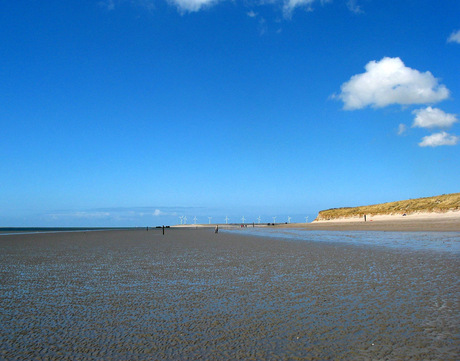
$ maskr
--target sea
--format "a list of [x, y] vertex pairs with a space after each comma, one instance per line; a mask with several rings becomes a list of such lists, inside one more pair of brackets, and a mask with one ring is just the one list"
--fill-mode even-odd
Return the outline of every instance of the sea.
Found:
[[43, 233], [71, 232], [99, 231], [110, 230], [135, 229], [140, 227], [116, 227], [118, 228], [110, 227], [0, 227], [0, 235], [17, 234]]

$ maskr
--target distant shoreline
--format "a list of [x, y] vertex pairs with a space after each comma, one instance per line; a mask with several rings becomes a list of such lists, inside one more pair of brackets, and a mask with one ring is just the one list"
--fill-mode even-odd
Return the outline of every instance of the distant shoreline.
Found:
[[[313, 221], [312, 223], [279, 223], [275, 224], [269, 223], [264, 223], [260, 224], [256, 223], [208, 224], [193, 224], [173, 225], [169, 228], [190, 229], [201, 229], [210, 228], [214, 229], [217, 225], [221, 230], [228, 229], [240, 229], [242, 226], [247, 227], [258, 227], [295, 228], [303, 230], [354, 231], [388, 231], [435, 232], [460, 232], [460, 211], [452, 211], [443, 213], [425, 213], [409, 214], [405, 216], [401, 215], [368, 216], [365, 222], [363, 218], [346, 218], [330, 220]], [[153, 231], [153, 229], [162, 227], [148, 226], [150, 227], [0, 227], [0, 235], [47, 233], [74, 232], [107, 231], [142, 230], [148, 229]]]

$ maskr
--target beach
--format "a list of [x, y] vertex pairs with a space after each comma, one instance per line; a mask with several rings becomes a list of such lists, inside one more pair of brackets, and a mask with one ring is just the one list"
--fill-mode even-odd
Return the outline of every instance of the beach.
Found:
[[460, 269], [460, 256], [456, 253], [387, 248], [332, 242], [295, 241], [277, 238], [249, 236], [243, 233], [221, 231], [216, 235], [212, 228], [166, 228], [164, 236], [161, 229], [9, 235], [0, 236], [0, 359], [93, 360], [105, 359], [120, 360], [361, 360], [456, 360], [460, 354], [458, 284]]
[[296, 223], [277, 225], [280, 227], [290, 227], [314, 230], [326, 230], [347, 231], [351, 230], [374, 231], [411, 231], [434, 232], [460, 232], [460, 211], [442, 213], [430, 213], [410, 214], [404, 215], [400, 214], [396, 215], [368, 215], [365, 222], [363, 218], [350, 218], [327, 220], [316, 221], [309, 223]]

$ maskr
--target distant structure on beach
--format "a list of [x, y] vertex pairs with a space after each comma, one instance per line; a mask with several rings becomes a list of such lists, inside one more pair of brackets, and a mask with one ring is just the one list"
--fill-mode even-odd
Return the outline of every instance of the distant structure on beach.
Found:
[[291, 219], [291, 217], [289, 216], [287, 217], [288, 221], [286, 222], [290, 223]]
[[197, 222], [197, 218], [195, 215], [194, 220], [194, 221], [195, 226]]
[[228, 224], [228, 220], [229, 220], [228, 216], [226, 216], [225, 219], [226, 224]]
[[211, 224], [211, 221], [212, 217], [208, 217], [209, 221], [209, 224]]
[[245, 222], [245, 217], [243, 215], [242, 220], [243, 225]]
[[182, 226], [183, 222], [183, 216], [179, 216], [180, 220], [180, 223]]
[[274, 216], [273, 219], [273, 223], [276, 223], [276, 220], [277, 216]]
[[261, 220], [261, 218], [259, 215], [257, 219], [258, 220], [258, 224], [260, 224]]
[[310, 217], [306, 216], [305, 219], [305, 223], [308, 223], [308, 218]]

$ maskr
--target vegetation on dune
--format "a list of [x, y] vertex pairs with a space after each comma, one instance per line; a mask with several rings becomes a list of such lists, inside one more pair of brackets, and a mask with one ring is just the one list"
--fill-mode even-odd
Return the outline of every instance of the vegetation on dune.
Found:
[[372, 216], [377, 215], [387, 215], [408, 214], [426, 212], [438, 212], [440, 213], [452, 210], [460, 210], [460, 193], [454, 193], [452, 194], [446, 194], [438, 196], [414, 199], [392, 202], [366, 206], [336, 208], [320, 211], [316, 220], [328, 220], [341, 218], [362, 217], [366, 215]]

